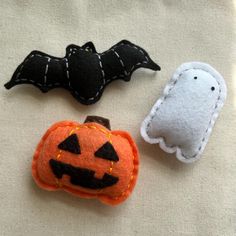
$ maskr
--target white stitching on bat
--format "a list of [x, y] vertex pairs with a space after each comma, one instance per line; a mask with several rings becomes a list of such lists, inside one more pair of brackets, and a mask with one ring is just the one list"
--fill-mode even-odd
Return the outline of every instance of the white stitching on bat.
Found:
[[103, 68], [101, 57], [98, 53], [97, 55], [99, 60], [99, 65], [101, 70], [103, 81], [104, 86], [105, 84], [105, 72]]
[[69, 69], [68, 59], [66, 58], [65, 58], [66, 72], [66, 76], [68, 80], [68, 86], [71, 88], [70, 78]]
[[[97, 53], [99, 60], [99, 65], [101, 69], [103, 78], [103, 83], [100, 87], [96, 94], [92, 97], [88, 98], [86, 98], [82, 96], [76, 91], [71, 91], [82, 100], [94, 100], [99, 96], [102, 89], [109, 83], [114, 80], [119, 78], [123, 78], [131, 74], [136, 66], [138, 66], [144, 63], [144, 64], [148, 63], [148, 58], [145, 54], [143, 50], [139, 48], [132, 44], [132, 45], [121, 43], [114, 46], [108, 50], [102, 53]], [[119, 59], [122, 66], [123, 66], [125, 75], [122, 74], [114, 76], [106, 81], [105, 80], [105, 73], [102, 64], [101, 55], [104, 55], [112, 50]], [[126, 71], [125, 68], [124, 64], [118, 53], [115, 50], [117, 47], [125, 45], [134, 48], [139, 51], [145, 56], [145, 60], [144, 60], [133, 65], [129, 72]], [[48, 56], [43, 56], [39, 54], [32, 54], [30, 57], [26, 58], [21, 67], [16, 77], [15, 83], [16, 82], [25, 81], [29, 81], [33, 84], [35, 84], [39, 86], [42, 86], [42, 84], [34, 81], [26, 79], [22, 80], [23, 79], [18, 79], [26, 62], [31, 58], [35, 56], [48, 58], [49, 60]], [[68, 60], [70, 56], [74, 54], [79, 50], [86, 50], [82, 48], [70, 48], [70, 51], [68, 55], [68, 58], [64, 58], [66, 61], [66, 75], [69, 82], [69, 86], [72, 90], [70, 82], [69, 69]], [[49, 87], [56, 85], [54, 86], [59, 86], [59, 83], [53, 83], [55, 84], [51, 84], [45, 85]], [[55, 58], [50, 58], [51, 59], [56, 61], [60, 60]], [[45, 72], [49, 71], [48, 70], [48, 66], [46, 66]]]
[[[60, 60], [55, 58], [51, 58], [48, 56], [43, 56], [39, 54], [35, 53], [37, 54], [33, 54], [26, 58], [23, 62], [16, 77], [16, 80], [13, 82], [17, 83], [22, 81], [23, 82], [29, 82], [35, 85], [37, 85], [41, 87], [45, 84], [46, 77], [48, 72], [48, 63], [52, 60], [58, 61]], [[21, 78], [19, 79], [20, 74], [21, 76], [22, 70], [24, 66], [27, 62], [30, 59], [36, 56], [45, 58], [49, 59], [48, 60], [45, 70], [44, 79], [44, 84], [31, 80], [30, 80], [26, 78]], [[54, 86], [58, 86], [61, 84], [57, 82], [55, 83], [47, 84], [46, 86], [50, 87]]]
[[126, 76], [130, 74], [127, 72], [123, 61], [118, 53], [118, 52], [115, 51], [115, 49], [112, 49], [112, 50], [117, 57], [120, 63], [124, 70], [124, 73]]
[[[147, 64], [149, 60], [149, 59], [145, 54], [145, 52], [141, 49], [140, 49], [136, 46], [132, 44], [133, 45], [121, 43], [119, 44], [118, 44], [106, 51], [102, 53], [99, 53], [100, 56], [102, 56], [111, 51], [112, 51], [116, 52], [116, 56], [120, 59], [119, 60], [121, 59], [119, 55], [118, 54], [115, 50], [117, 47], [125, 45], [129, 47], [134, 48], [143, 54], [145, 58], [146, 59], [141, 62], [136, 63], [138, 64], [133, 65], [129, 72], [126, 71], [127, 74], [125, 75], [128, 76], [133, 71], [135, 67], [141, 64]], [[67, 56], [70, 56], [75, 53], [80, 50], [85, 50], [82, 48], [73, 48], [72, 50], [74, 51]], [[121, 74], [116, 77], [116, 78], [119, 77], [123, 77], [122, 75], [124, 74]], [[124, 68], [124, 64], [122, 60], [121, 61], [121, 63]]]
[[70, 48], [68, 56], [68, 59], [70, 57], [73, 51], [73, 50], [74, 49]]
[[99, 97], [100, 92], [104, 87], [106, 85], [105, 76], [105, 72], [103, 68], [101, 57], [98, 53], [95, 54], [98, 56], [99, 64], [101, 70], [103, 83], [101, 85], [99, 89], [99, 92], [98, 90], [94, 97], [88, 98], [89, 102], [91, 100], [94, 100], [98, 95]]
[[47, 81], [47, 76], [49, 64], [51, 59], [49, 57], [45, 68], [44, 81], [45, 86]]

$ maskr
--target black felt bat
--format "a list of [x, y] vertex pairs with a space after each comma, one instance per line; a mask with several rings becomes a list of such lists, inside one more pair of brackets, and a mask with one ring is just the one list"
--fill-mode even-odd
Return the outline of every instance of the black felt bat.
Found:
[[156, 71], [161, 69], [157, 64], [153, 62], [145, 50], [138, 46], [126, 40], [122, 40], [108, 50], [102, 53], [97, 53], [95, 48], [92, 42], [88, 42], [81, 47], [76, 45], [69, 45], [66, 49], [66, 54], [64, 58], [54, 57], [39, 51], [32, 51], [17, 68], [9, 82], [5, 84], [5, 88], [9, 89], [18, 84], [32, 84], [38, 87], [43, 92], [47, 92], [51, 89], [58, 87], [62, 87], [70, 91], [73, 96], [80, 102], [87, 105], [92, 104], [99, 100], [104, 90], [105, 86], [114, 80], [121, 79], [125, 81], [129, 81], [134, 70], [135, 70], [141, 67], [151, 69]]

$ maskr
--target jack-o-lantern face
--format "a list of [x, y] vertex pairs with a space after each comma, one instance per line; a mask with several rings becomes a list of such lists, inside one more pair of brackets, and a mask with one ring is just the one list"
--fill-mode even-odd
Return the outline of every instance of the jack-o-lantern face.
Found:
[[65, 121], [57, 123], [50, 128], [46, 133], [39, 144], [35, 153], [32, 165], [32, 171], [33, 177], [37, 184], [41, 187], [48, 190], [54, 190], [61, 189], [78, 196], [89, 198], [97, 198], [103, 202], [111, 205], [115, 205], [123, 201], [129, 196], [133, 189], [136, 181], [138, 169], [138, 154], [136, 146], [129, 134], [123, 131], [111, 131], [98, 123], [92, 122], [81, 124], [74, 122]]

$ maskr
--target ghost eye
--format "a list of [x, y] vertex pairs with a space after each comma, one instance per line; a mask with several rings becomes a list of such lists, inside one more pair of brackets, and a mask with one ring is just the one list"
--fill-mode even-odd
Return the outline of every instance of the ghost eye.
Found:
[[108, 160], [117, 162], [118, 160], [119, 162], [119, 158], [114, 148], [110, 142], [107, 142], [99, 148], [95, 153], [94, 155], [99, 158], [102, 158]]
[[215, 87], [211, 87], [211, 90], [214, 91], [215, 89]]
[[79, 140], [76, 134], [73, 134], [68, 137], [62, 142], [58, 145], [58, 148], [62, 150], [70, 152], [76, 154], [81, 154], [80, 146], [79, 144]]
[[197, 76], [195, 76], [194, 78], [196, 81], [197, 77]]

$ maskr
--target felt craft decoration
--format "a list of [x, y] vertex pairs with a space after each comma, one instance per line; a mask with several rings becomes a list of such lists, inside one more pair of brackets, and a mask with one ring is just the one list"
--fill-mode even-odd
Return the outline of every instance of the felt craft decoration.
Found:
[[169, 153], [173, 153], [176, 152], [176, 156], [181, 162], [190, 163], [200, 158], [200, 156], [204, 149], [207, 143], [215, 122], [226, 98], [227, 90], [225, 82], [222, 76], [213, 68], [207, 64], [199, 62], [191, 62], [183, 64], [177, 69], [172, 78], [165, 88], [162, 97], [156, 102], [151, 111], [144, 121], [141, 127], [141, 134], [146, 141], [152, 144], [158, 143], [163, 150]]
[[9, 89], [18, 84], [32, 84], [37, 87], [43, 92], [47, 92], [52, 89], [57, 87], [61, 87], [69, 90], [74, 97], [80, 102], [87, 105], [97, 102], [100, 98], [106, 86], [112, 81], [120, 79], [125, 81], [129, 81], [133, 72], [140, 67], [147, 68], [156, 71], [161, 69], [156, 63], [155, 64], [144, 49], [126, 40], [122, 40], [108, 50], [102, 53], [97, 53], [95, 47], [91, 41], [81, 47], [74, 45], [69, 45], [66, 50], [66, 54], [64, 58], [54, 57], [39, 51], [32, 51], [17, 68], [9, 82], [5, 84], [5, 88]]
[[132, 138], [127, 132], [119, 130], [113, 131], [109, 130], [109, 120], [96, 116], [87, 118], [84, 124], [80, 124], [72, 121], [65, 121], [59, 122], [50, 127], [43, 137], [38, 145], [33, 158], [32, 165], [32, 175], [37, 185], [42, 188], [50, 191], [63, 190], [76, 196], [87, 198], [97, 198], [102, 202], [111, 205], [116, 205], [126, 200], [133, 190], [137, 179], [139, 164], [138, 150], [135, 143]]

